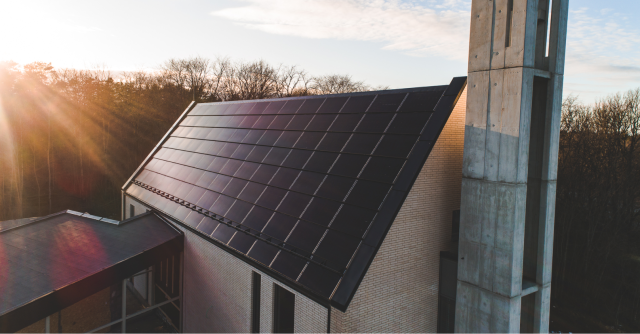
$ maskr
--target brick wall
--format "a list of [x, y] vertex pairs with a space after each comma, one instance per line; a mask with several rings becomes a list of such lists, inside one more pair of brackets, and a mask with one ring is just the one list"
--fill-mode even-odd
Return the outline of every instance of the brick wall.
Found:
[[[279, 283], [264, 273], [202, 238], [202, 237], [180, 226], [176, 226], [185, 233], [183, 303], [183, 332], [251, 332], [251, 295], [252, 290], [251, 279], [253, 270], [261, 275], [261, 332], [272, 332], [273, 283], [280, 285], [295, 295], [295, 332], [327, 332], [328, 312], [327, 308]], [[146, 208], [143, 204], [127, 196], [125, 204], [125, 217], [129, 218], [129, 205], [134, 204], [136, 214], [145, 212]]]
[[184, 229], [185, 237], [184, 299], [183, 303], [184, 311], [183, 315], [185, 332], [251, 332], [251, 294], [252, 290], [251, 281], [252, 271], [258, 272], [261, 276], [261, 332], [271, 332], [272, 326], [273, 285], [277, 284], [294, 293], [295, 297], [295, 332], [326, 332], [328, 311], [326, 307], [320, 305], [306, 297], [278, 283], [263, 272], [210, 243], [194, 233]]
[[436, 332], [439, 277], [439, 251], [452, 250], [451, 233], [452, 211], [459, 209], [460, 201], [466, 96], [466, 89], [442, 132], [391, 228], [354, 297], [346, 313], [332, 309], [331, 320], [331, 332]]

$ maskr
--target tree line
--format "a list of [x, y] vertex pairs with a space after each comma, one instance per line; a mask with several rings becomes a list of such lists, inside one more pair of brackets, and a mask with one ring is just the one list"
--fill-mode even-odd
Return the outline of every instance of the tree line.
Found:
[[257, 99], [364, 91], [385, 88], [370, 86], [347, 75], [312, 76], [295, 66], [274, 66], [264, 61], [234, 62], [226, 58], [210, 59], [201, 56], [184, 59], [169, 59], [153, 71], [139, 71], [115, 73], [99, 68], [92, 70], [56, 69], [50, 63], [36, 62], [22, 66], [13, 62], [0, 62], [0, 177], [0, 221], [22, 217], [41, 216], [67, 208], [119, 219], [120, 203], [120, 188], [191, 101], [208, 102]]
[[563, 104], [560, 141], [554, 245], [552, 296], [552, 321], [555, 316], [570, 320], [577, 328], [565, 327], [562, 331], [615, 332], [640, 332], [640, 90], [633, 90], [622, 94], [616, 94], [591, 105], [580, 104], [575, 97], [568, 97]]

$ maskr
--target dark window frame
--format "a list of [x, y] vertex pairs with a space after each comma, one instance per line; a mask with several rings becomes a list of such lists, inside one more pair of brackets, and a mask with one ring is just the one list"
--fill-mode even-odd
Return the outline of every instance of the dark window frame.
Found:
[[274, 283], [273, 302], [273, 333], [293, 333], [295, 328], [295, 294]]
[[459, 241], [460, 221], [460, 210], [458, 209], [459, 210], [454, 210], [452, 213], [452, 228], [451, 241], [453, 242], [457, 242]]
[[[456, 285], [457, 283], [457, 260], [458, 254], [452, 252], [440, 251], [439, 276], [438, 301], [437, 326], [437, 333], [450, 333], [454, 332], [455, 322], [455, 309], [457, 293]], [[445, 261], [449, 264], [445, 266]], [[447, 285], [446, 279], [449, 283]]]
[[131, 203], [129, 208], [130, 210], [130, 217], [134, 217], [135, 215], [135, 206], [132, 204]]
[[251, 304], [252, 302], [251, 327], [251, 333], [260, 333], [260, 306], [261, 284], [261, 275], [256, 272], [252, 272], [252, 297]]

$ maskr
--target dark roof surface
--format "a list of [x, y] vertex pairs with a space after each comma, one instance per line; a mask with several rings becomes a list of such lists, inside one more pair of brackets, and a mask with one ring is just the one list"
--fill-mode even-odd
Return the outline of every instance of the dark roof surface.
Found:
[[70, 211], [65, 211], [0, 231], [0, 332], [12, 332], [18, 330], [113, 284], [181, 250], [183, 235], [157, 215], [148, 213], [133, 218], [120, 224], [112, 220], [101, 221]]
[[466, 84], [466, 77], [454, 79], [450, 85], [386, 91], [264, 100], [198, 104], [190, 106], [125, 187], [127, 193], [165, 213], [204, 235], [258, 262], [344, 310], [348, 305]]
[[26, 218], [11, 220], [4, 221], [0, 221], [0, 231], [26, 224], [34, 220], [38, 219], [38, 217], [34, 217], [30, 218]]

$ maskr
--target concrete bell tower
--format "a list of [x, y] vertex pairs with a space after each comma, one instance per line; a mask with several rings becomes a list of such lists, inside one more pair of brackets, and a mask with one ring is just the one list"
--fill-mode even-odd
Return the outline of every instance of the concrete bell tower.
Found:
[[568, 10], [568, 0], [472, 0], [467, 107], [465, 132], [455, 327], [456, 332], [548, 332], [558, 151]]

